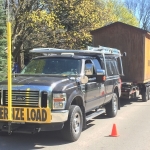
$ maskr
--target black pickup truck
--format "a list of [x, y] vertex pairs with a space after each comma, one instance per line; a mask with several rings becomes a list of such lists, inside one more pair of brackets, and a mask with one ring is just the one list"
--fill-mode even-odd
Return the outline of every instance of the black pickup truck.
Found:
[[[91, 50], [65, 50], [49, 48], [40, 48], [31, 50], [30, 52], [44, 54], [44, 55], [33, 58], [29, 64], [24, 68], [20, 74], [14, 74], [12, 82], [12, 111], [9, 112], [8, 107], [8, 94], [7, 81], [0, 82], [0, 95], [1, 99], [0, 104], [0, 134], [8, 132], [10, 134], [14, 132], [27, 133], [34, 133], [42, 131], [61, 130], [61, 133], [64, 138], [70, 141], [76, 141], [79, 137], [83, 128], [86, 128], [86, 121], [87, 121], [101, 114], [105, 113], [110, 117], [115, 117], [120, 103], [119, 98], [121, 94], [121, 85], [120, 74], [123, 75], [121, 57], [120, 51], [119, 50], [103, 47], [98, 48], [94, 48]], [[8, 113], [12, 113], [12, 118], [8, 119]]]

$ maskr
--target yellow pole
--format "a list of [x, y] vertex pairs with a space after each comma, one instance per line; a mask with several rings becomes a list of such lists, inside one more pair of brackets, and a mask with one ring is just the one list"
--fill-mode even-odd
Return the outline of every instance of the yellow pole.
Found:
[[7, 53], [7, 59], [8, 73], [8, 120], [11, 121], [12, 119], [12, 74], [11, 59], [11, 24], [8, 20], [7, 25], [7, 46], [8, 44], [7, 48], [8, 46]]

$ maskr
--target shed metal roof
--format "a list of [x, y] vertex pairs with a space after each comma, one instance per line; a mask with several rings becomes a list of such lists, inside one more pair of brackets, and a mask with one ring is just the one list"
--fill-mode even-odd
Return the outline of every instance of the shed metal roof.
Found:
[[116, 22], [111, 24], [110, 24], [100, 28], [93, 30], [90, 32], [92, 35], [96, 32], [100, 32], [101, 30], [105, 30], [111, 27], [119, 25], [120, 26], [124, 27], [131, 28], [140, 32], [143, 34], [147, 34], [146, 33], [150, 34], [150, 32], [147, 31], [137, 27], [127, 24], [120, 22]]

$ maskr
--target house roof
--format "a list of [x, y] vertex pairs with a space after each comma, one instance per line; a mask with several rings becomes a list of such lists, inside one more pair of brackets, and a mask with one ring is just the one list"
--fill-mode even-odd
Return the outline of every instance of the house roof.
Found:
[[105, 30], [113, 26], [120, 25], [118, 26], [126, 27], [131, 29], [131, 28], [138, 31], [144, 33], [142, 34], [148, 33], [149, 33], [149, 32], [140, 28], [127, 24], [120, 22], [116, 22], [105, 26], [91, 31], [90, 33], [93, 34], [96, 32], [101, 32], [99, 31]]

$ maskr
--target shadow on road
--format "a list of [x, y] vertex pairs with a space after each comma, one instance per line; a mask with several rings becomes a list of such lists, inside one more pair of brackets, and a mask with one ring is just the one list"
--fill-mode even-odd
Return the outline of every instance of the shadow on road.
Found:
[[[60, 131], [50, 131], [48, 132], [42, 132], [35, 134], [23, 134], [15, 133], [11, 135], [0, 136], [0, 150], [32, 150], [36, 149], [37, 150], [42, 149], [46, 147], [51, 146], [53, 148], [55, 148], [55, 146], [64, 145], [70, 143], [62, 139]], [[96, 124], [91, 123], [95, 120], [91, 120], [87, 122], [87, 128], [82, 131], [83, 132], [87, 130]]]
[[96, 124], [91, 123], [95, 120], [91, 120], [87, 121], [87, 125], [86, 128], [81, 132], [83, 132], [95, 125]]
[[0, 139], [0, 150], [32, 150], [37, 149], [35, 150], [42, 149], [47, 146], [63, 145], [68, 143], [62, 139], [59, 132], [57, 131], [54, 132], [43, 132], [36, 134], [13, 134], [9, 136], [1, 136]]
[[133, 98], [129, 99], [120, 99], [120, 103], [121, 107], [123, 107], [127, 105], [129, 105], [136, 102], [143, 102], [141, 98]]

